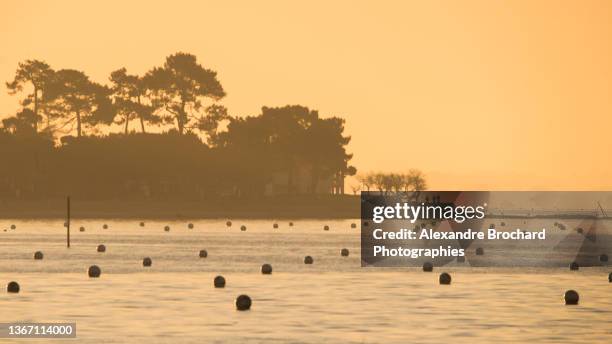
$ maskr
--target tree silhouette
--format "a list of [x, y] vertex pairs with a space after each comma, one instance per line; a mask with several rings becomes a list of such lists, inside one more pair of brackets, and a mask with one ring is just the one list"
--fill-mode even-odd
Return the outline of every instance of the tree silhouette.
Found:
[[40, 120], [40, 116], [36, 115], [34, 111], [26, 108], [17, 113], [15, 116], [3, 119], [2, 122], [4, 131], [17, 135], [22, 136], [31, 136], [37, 134], [36, 123]]
[[49, 99], [53, 102], [51, 106], [54, 111], [63, 123], [60, 126], [60, 128], [68, 127], [70, 131], [76, 125], [77, 137], [81, 137], [85, 125], [93, 127], [97, 124], [102, 123], [108, 124], [112, 122], [114, 115], [111, 103], [109, 98], [110, 90], [102, 85], [93, 82], [82, 72], [76, 70], [66, 69], [57, 71], [48, 88]]
[[124, 67], [111, 73], [110, 80], [112, 84], [111, 89], [114, 102], [114, 107], [116, 115], [116, 124], [124, 124], [124, 133], [127, 134], [130, 120], [135, 119], [139, 119], [142, 133], [145, 133], [145, 122], [155, 123], [159, 123], [159, 118], [154, 116], [152, 107], [143, 103], [147, 92], [147, 88], [144, 80], [136, 75], [129, 75]]
[[[41, 107], [44, 107], [46, 88], [48, 83], [53, 76], [54, 72], [47, 63], [37, 60], [28, 60], [19, 64], [13, 81], [5, 83], [11, 95], [22, 91], [27, 84], [31, 84], [33, 88], [32, 93], [27, 95], [21, 103], [25, 108], [32, 103], [34, 116], [36, 120], [33, 124], [35, 131], [38, 131], [38, 123], [43, 117], [39, 117]], [[50, 119], [47, 115], [47, 128], [50, 128]]]
[[152, 98], [154, 106], [167, 114], [164, 118], [167, 123], [176, 122], [177, 129], [180, 134], [184, 134], [187, 129], [197, 128], [201, 122], [206, 123], [208, 114], [203, 108], [202, 102], [206, 97], [216, 101], [224, 97], [225, 93], [214, 71], [207, 69], [198, 63], [195, 56], [187, 53], [177, 53], [167, 57], [164, 66], [155, 68], [145, 75], [145, 81], [152, 91]]

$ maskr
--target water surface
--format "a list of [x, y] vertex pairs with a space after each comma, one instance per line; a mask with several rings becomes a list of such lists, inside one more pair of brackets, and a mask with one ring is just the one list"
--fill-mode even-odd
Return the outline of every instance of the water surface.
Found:
[[[359, 257], [359, 229], [350, 229], [351, 221], [294, 220], [291, 228], [287, 221], [261, 220], [234, 220], [231, 228], [225, 227], [225, 220], [192, 221], [196, 228], [187, 229], [188, 221], [174, 222], [147, 221], [144, 228], [135, 221], [116, 221], [100, 219], [72, 222], [72, 248], [65, 248], [65, 231], [60, 220], [0, 220], [0, 284], [4, 286], [13, 279], [21, 284], [20, 294], [0, 293], [0, 322], [76, 322], [78, 341], [90, 343], [261, 343], [374, 343], [387, 342], [454, 343], [497, 342], [603, 343], [612, 341], [612, 286], [607, 279], [609, 267], [582, 268], [577, 272], [562, 268], [533, 269], [481, 268], [449, 266], [425, 273], [416, 268], [361, 268]], [[233, 303], [238, 294], [249, 294], [253, 300], [252, 310], [245, 312], [236, 312]], [[563, 294], [568, 288], [578, 290], [581, 298], [579, 306], [564, 306]], [[89, 279], [85, 270], [91, 263], [102, 267], [101, 279]], [[452, 274], [451, 286], [438, 286], [438, 273], [443, 270]], [[227, 279], [226, 289], [214, 289], [212, 281], [219, 273]], [[260, 275], [261, 263], [271, 263], [274, 270], [272, 275]], [[143, 257], [152, 257], [152, 268], [142, 268]], [[305, 254], [314, 257], [314, 265], [303, 265]], [[37, 249], [45, 253], [42, 261], [32, 260]], [[207, 249], [208, 257], [203, 260], [197, 256], [201, 249]], [[98, 244], [106, 244], [106, 253], [95, 252]], [[340, 257], [342, 247], [350, 250], [350, 257]], [[1, 231], [14, 223], [16, 230]], [[247, 232], [239, 231], [242, 224], [247, 225]], [[322, 230], [325, 223], [331, 227], [329, 231]], [[77, 231], [82, 225], [86, 232]]]

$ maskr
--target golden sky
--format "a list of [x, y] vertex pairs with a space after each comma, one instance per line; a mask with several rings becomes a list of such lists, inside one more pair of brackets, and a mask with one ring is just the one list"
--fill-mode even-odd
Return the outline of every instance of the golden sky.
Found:
[[[412, 167], [424, 170], [433, 189], [463, 189], [612, 190], [612, 1], [526, 1], [246, 1], [3, 1], [0, 12], [0, 81], [11, 81], [18, 62], [30, 58], [43, 59], [54, 68], [82, 69], [98, 82], [106, 82], [110, 72], [123, 66], [133, 73], [141, 73], [161, 64], [167, 55], [180, 51], [196, 54], [203, 65], [217, 71], [228, 95], [223, 101], [233, 115], [257, 114], [260, 107], [302, 104], [319, 110], [322, 115], [337, 115], [347, 119], [347, 131], [353, 138], [349, 148], [355, 155], [353, 163], [360, 171], [405, 171]], [[8, 95], [5, 91], [0, 92], [0, 116], [12, 114], [18, 106], [18, 97]]]

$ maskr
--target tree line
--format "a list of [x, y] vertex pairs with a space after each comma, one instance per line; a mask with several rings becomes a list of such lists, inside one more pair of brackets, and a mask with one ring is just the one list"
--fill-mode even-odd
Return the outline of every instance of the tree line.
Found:
[[[28, 60], [19, 64], [14, 79], [6, 83], [9, 93], [22, 95], [20, 110], [16, 114], [3, 118], [0, 130], [0, 151], [7, 167], [0, 170], [0, 195], [7, 197], [49, 197], [62, 196], [68, 193], [85, 197], [143, 197], [199, 199], [221, 195], [246, 197], [264, 195], [266, 185], [279, 173], [287, 174], [288, 193], [296, 193], [298, 180], [303, 183], [303, 168], [309, 170], [308, 191], [314, 193], [320, 180], [332, 178], [335, 192], [342, 193], [344, 176], [355, 174], [356, 169], [348, 164], [353, 156], [345, 151], [351, 137], [344, 135], [344, 119], [337, 117], [322, 118], [317, 111], [304, 106], [262, 107], [260, 114], [245, 117], [231, 116], [220, 101], [226, 94], [215, 72], [201, 65], [193, 54], [177, 53], [167, 57], [163, 65], [152, 69], [143, 75], [130, 74], [124, 67], [111, 72], [107, 85], [94, 82], [83, 72], [72, 69], [55, 70], [41, 60]], [[138, 123], [139, 132], [129, 131], [130, 123]], [[121, 126], [121, 132], [113, 133], [113, 124]]]
[[427, 183], [424, 175], [420, 170], [412, 169], [406, 173], [393, 173], [371, 172], [366, 174], [358, 175], [357, 179], [360, 184], [352, 186], [353, 192], [362, 191], [377, 191], [381, 193], [398, 192], [410, 192], [423, 191], [427, 189]]

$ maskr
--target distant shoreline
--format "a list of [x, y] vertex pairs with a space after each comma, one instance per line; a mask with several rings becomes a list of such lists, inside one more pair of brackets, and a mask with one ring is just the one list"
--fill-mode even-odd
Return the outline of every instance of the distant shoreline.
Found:
[[[359, 196], [341, 195], [311, 195], [305, 196], [262, 197], [261, 199], [226, 199], [199, 201], [170, 200], [166, 201], [156, 200], [80, 200], [76, 198], [71, 198], [71, 217], [76, 219], [99, 218], [138, 219], [206, 219], [222, 218], [226, 219], [239, 218], [270, 219], [296, 219], [300, 218], [323, 219], [354, 219], [360, 217], [360, 205]], [[0, 219], [29, 219], [66, 218], [66, 199], [49, 199], [47, 200], [0, 200]]]

